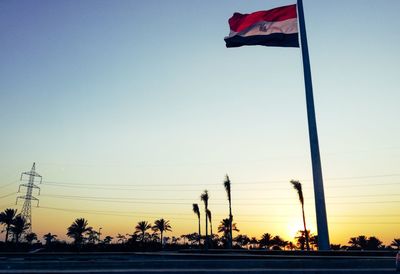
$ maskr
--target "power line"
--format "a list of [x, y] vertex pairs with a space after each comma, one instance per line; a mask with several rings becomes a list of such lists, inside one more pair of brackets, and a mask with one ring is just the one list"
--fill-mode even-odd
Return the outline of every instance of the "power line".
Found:
[[1, 205], [0, 208], [9, 208], [14, 206], [16, 204], [4, 204], [6, 205]]
[[[84, 186], [76, 185], [52, 184], [47, 183], [46, 185], [53, 187], [85, 189], [92, 189], [94, 186], [96, 189], [111, 190], [119, 190], [124, 191], [131, 190], [135, 191], [154, 192], [158, 191], [177, 192], [177, 189], [160, 189], [148, 188], [150, 189], [132, 187], [126, 188], [118, 188], [110, 186], [106, 186], [96, 185], [89, 186], [83, 185]], [[342, 185], [326, 186], [327, 189], [340, 188], [368, 187], [377, 186], [400, 185], [400, 182], [396, 182], [394, 183], [382, 183], [372, 184], [368, 183], [362, 184]], [[289, 187], [274, 187], [272, 188], [266, 188], [236, 189], [237, 191], [246, 192], [250, 192], [258, 190], [270, 190], [272, 189], [276, 190], [281, 189], [289, 189]], [[200, 191], [206, 187], [203, 184], [198, 186], [194, 186], [199, 189], [179, 189], [179, 192], [189, 192]], [[210, 189], [217, 192], [218, 191], [223, 192], [225, 191], [222, 187], [217, 189]], [[311, 189], [312, 187], [307, 185], [302, 187], [306, 189]]]
[[14, 184], [19, 180], [15, 180], [11, 182], [4, 185], [1, 185], [0, 188], [5, 188]]
[[[396, 177], [400, 176], [400, 174], [382, 174], [380, 175], [356, 176], [340, 177], [326, 178], [325, 181], [342, 180], [353, 180], [373, 178]], [[181, 184], [113, 184], [113, 186], [117, 186], [138, 187], [142, 186], [149, 187], [171, 186], [196, 187], [200, 187], [197, 185], [188, 185], [186, 182]], [[241, 184], [245, 185], [258, 184], [278, 184], [283, 183], [291, 181], [287, 179], [281, 179], [279, 180], [253, 181], [247, 181], [249, 182], [244, 181], [234, 182], [235, 186], [237, 184], [241, 185]], [[73, 182], [51, 181], [43, 181], [43, 183], [51, 185], [57, 185], [80, 186], [92, 186], [90, 187], [99, 186], [104, 186], [100, 184], [79, 183]], [[202, 184], [201, 187], [218, 185], [219, 187], [223, 183], [208, 183], [206, 184]], [[312, 181], [309, 179], [302, 179], [299, 181]]]
[[[72, 198], [82, 199], [105, 200], [119, 200], [150, 201], [154, 200], [159, 201], [193, 201], [193, 199], [185, 198], [162, 198], [148, 199], [144, 198], [124, 197], [116, 197], [94, 196], [82, 196], [70, 195], [48, 194], [41, 194], [45, 197], [62, 198], [69, 198], [74, 199]], [[400, 196], [400, 192], [396, 194], [388, 194], [354, 195], [350, 195], [328, 196], [326, 197], [332, 199], [355, 198], [365, 198], [369, 197], [373, 198], [378, 197], [395, 197]], [[254, 201], [259, 200], [257, 201], [276, 200], [294, 200], [290, 197], [269, 197], [267, 198], [258, 198], [242, 199], [238, 198], [234, 201]], [[226, 199], [211, 199], [214, 201], [226, 201]]]
[[[41, 207], [39, 208], [45, 209], [70, 212], [75, 212], [88, 214], [99, 215], [109, 216], [128, 217], [144, 217], [142, 216], [138, 216], [134, 214], [120, 214], [101, 212], [93, 212], [82, 210], [66, 209], [62, 208], [46, 207]], [[364, 224], [391, 225], [395, 225], [400, 224], [399, 222], [346, 222], [332, 222], [330, 223], [337, 224]], [[278, 221], [255, 220], [245, 220], [235, 219], [235, 221], [243, 223], [248, 223], [252, 222], [257, 223], [288, 223], [283, 221], [277, 222]], [[171, 219], [188, 220], [195, 220], [195, 218], [185, 218], [175, 217]], [[161, 216], [157, 216], [153, 215], [155, 216], [145, 216], [148, 218], [158, 218]]]
[[7, 194], [3, 196], [0, 196], [0, 200], [1, 199], [17, 194], [17, 192], [13, 192], [8, 194]]
[[[98, 199], [88, 198], [76, 196], [60, 196], [55, 197], [60, 199], [75, 200], [80, 200], [96, 202], [116, 203], [139, 204], [143, 204], [166, 205], [186, 205], [191, 204], [186, 202], [162, 202], [156, 201], [140, 200], [116, 200]], [[338, 202], [334, 203], [330, 202], [330, 204], [379, 204], [396, 203], [400, 203], [400, 199], [395, 201], [372, 201], [364, 202], [366, 201], [354, 202]], [[261, 206], [270, 205], [274, 206], [279, 205], [279, 206], [286, 205], [294, 205], [294, 203], [246, 203], [242, 204], [237, 202], [236, 205], [245, 206]], [[210, 205], [226, 205], [226, 203], [214, 203], [210, 202]]]
[[[97, 213], [120, 214], [141, 214], [140, 216], [148, 214], [155, 214], [155, 211], [150, 212], [146, 212], [133, 210], [129, 211], [119, 211], [101, 210], [97, 210], [87, 209], [83, 210], [79, 209], [69, 209], [74, 210], [82, 211], [90, 213]], [[334, 214], [329, 217], [350, 218], [359, 217], [363, 218], [372, 217], [380, 217], [384, 218], [389, 217], [400, 217], [400, 214], [364, 214], [342, 215], [336, 215]], [[245, 216], [252, 217], [275, 217], [273, 218], [280, 217], [291, 217], [294, 215], [288, 214], [250, 214], [246, 213]], [[175, 212], [157, 212], [158, 214], [163, 215], [171, 215], [175, 214], [181, 216], [194, 216], [193, 213], [185, 213], [179, 212], [173, 211]], [[228, 214], [215, 214], [212, 216], [225, 216]], [[237, 217], [243, 215], [239, 213], [234, 215]], [[49, 208], [47, 207], [40, 207], [43, 208]]]

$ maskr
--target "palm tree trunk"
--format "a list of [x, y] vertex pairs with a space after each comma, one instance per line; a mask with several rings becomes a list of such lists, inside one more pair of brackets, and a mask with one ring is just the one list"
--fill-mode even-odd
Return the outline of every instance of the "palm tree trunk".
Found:
[[207, 211], [207, 207], [205, 211], [206, 229], [205, 227], [206, 231], [205, 244], [205, 248], [207, 251], [208, 247], [208, 220]]
[[198, 229], [199, 233], [198, 238], [199, 247], [200, 249], [201, 241], [201, 230], [200, 215], [198, 218]]
[[8, 241], [9, 235], [10, 225], [8, 224], [6, 228], [6, 232], [5, 243], [9, 242]]
[[229, 236], [229, 248], [232, 249], [233, 234], [232, 227], [233, 218], [232, 213], [231, 204], [231, 200], [229, 200], [229, 231], [230, 229]]
[[212, 221], [210, 218], [210, 233], [211, 239], [210, 240], [211, 248], [213, 248], [213, 232], [212, 225]]
[[308, 230], [307, 232], [306, 223], [304, 210], [304, 206], [302, 203], [302, 210], [303, 222], [304, 228], [305, 238], [307, 251], [311, 250], [310, 249], [309, 240]]
[[161, 244], [161, 248], [163, 248], [163, 233], [164, 232], [160, 231], [160, 235], [161, 239], [160, 240]]

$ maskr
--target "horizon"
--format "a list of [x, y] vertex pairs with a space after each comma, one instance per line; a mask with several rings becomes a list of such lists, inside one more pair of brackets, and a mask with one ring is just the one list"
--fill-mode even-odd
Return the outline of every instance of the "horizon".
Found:
[[[192, 211], [192, 203], [198, 203], [204, 220], [204, 210], [199, 195], [208, 188], [214, 228], [228, 215], [228, 203], [222, 183], [226, 174], [231, 178], [233, 216], [241, 234], [258, 237], [267, 232], [291, 241], [302, 226], [301, 208], [296, 192], [289, 183], [293, 178], [303, 184], [307, 224], [312, 233], [317, 234], [300, 49], [256, 47], [226, 49], [223, 38], [229, 33], [228, 20], [234, 12], [248, 13], [293, 4], [290, 0], [258, 1], [152, 1], [121, 1], [113, 3], [107, 1], [59, 2], [41, 0], [34, 3], [26, 1], [0, 3], [0, 55], [3, 64], [0, 68], [0, 119], [4, 132], [0, 137], [0, 210], [16, 208], [21, 212], [22, 200], [15, 207], [20, 173], [29, 171], [34, 161], [38, 173], [43, 176], [41, 191], [39, 208], [32, 203], [33, 231], [40, 236], [49, 232], [67, 240], [66, 229], [77, 218], [84, 217], [95, 230], [102, 226], [102, 235], [114, 236], [118, 233], [132, 233], [138, 221], [163, 218], [171, 222], [172, 231], [165, 236], [179, 236], [197, 231], [197, 218]], [[361, 235], [376, 236], [386, 244], [399, 237], [400, 181], [400, 128], [395, 119], [400, 117], [399, 69], [400, 59], [397, 48], [400, 38], [395, 32], [400, 26], [396, 13], [400, 3], [394, 0], [383, 3], [339, 0], [334, 3], [305, 1], [304, 6], [314, 88], [314, 94], [331, 244], [347, 245], [349, 238]]]

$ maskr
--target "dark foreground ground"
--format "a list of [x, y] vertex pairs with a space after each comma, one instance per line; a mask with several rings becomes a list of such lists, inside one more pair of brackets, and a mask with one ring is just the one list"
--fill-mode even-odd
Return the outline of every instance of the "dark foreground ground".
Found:
[[136, 252], [136, 253], [44, 253], [28, 254], [10, 254], [4, 253], [0, 254], [0, 273], [132, 273], [249, 273], [350, 273], [400, 273], [395, 271], [395, 260], [393, 255], [375, 256], [369, 254], [340, 256], [336, 254], [319, 256], [314, 254], [313, 256], [303, 255], [250, 254], [242, 253], [216, 253], [218, 254], [165, 252], [145, 253]]

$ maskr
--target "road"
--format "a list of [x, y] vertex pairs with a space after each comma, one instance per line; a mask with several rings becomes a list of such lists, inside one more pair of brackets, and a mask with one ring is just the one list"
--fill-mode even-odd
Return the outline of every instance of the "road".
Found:
[[189, 254], [168, 252], [146, 253], [137, 253], [61, 253], [13, 254], [0, 254], [0, 273], [120, 273], [133, 273], [137, 274], [144, 273], [233, 273], [310, 273], [396, 273], [394, 265], [394, 258], [378, 256], [301, 256], [237, 254]]

